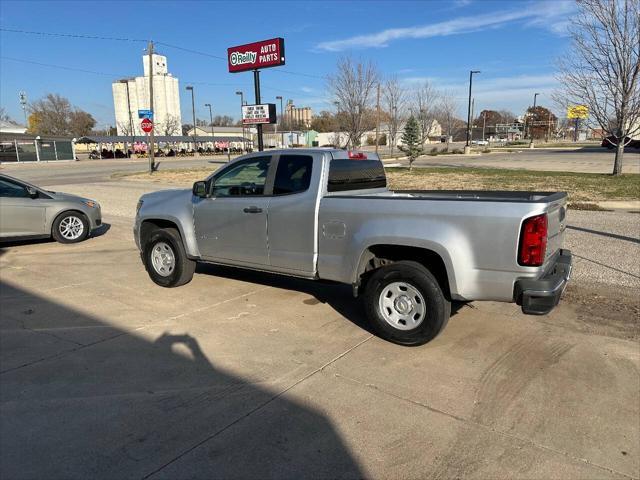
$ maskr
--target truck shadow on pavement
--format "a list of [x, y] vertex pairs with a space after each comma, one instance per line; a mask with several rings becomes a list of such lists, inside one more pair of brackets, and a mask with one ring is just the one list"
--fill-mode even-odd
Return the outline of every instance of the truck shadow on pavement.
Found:
[[[302, 302], [307, 305], [312, 305], [320, 303], [327, 304], [343, 317], [365, 331], [375, 335], [366, 318], [361, 298], [354, 299], [351, 286], [329, 281], [317, 281], [239, 268], [222, 266], [201, 262], [197, 264], [196, 274], [205, 274], [240, 281], [305, 293], [313, 297]], [[451, 318], [467, 303], [454, 301], [451, 305]]]
[[0, 478], [208, 478], [361, 478], [365, 475], [326, 415], [287, 397], [286, 391], [296, 382], [273, 382], [268, 377], [250, 382], [218, 367], [209, 358], [196, 338], [188, 333], [161, 333], [164, 328], [132, 324], [125, 331], [98, 318], [5, 282], [0, 282], [0, 300], [2, 304], [0, 366]]

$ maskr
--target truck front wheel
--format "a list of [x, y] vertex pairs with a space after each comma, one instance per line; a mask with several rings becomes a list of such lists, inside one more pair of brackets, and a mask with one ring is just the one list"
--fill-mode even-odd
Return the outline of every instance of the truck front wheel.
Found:
[[164, 287], [175, 287], [183, 285], [191, 281], [196, 268], [196, 262], [188, 258], [178, 231], [172, 228], [165, 228], [152, 231], [143, 249], [143, 257], [145, 267], [151, 279], [157, 284]]
[[366, 312], [373, 329], [383, 338], [399, 345], [414, 346], [425, 344], [434, 338], [444, 329], [450, 315], [451, 307], [435, 277], [420, 263], [409, 261], [400, 261], [377, 269], [368, 280], [364, 298]]

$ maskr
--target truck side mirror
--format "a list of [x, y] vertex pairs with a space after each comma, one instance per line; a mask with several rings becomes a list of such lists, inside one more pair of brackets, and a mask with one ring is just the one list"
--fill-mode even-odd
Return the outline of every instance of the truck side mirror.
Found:
[[194, 196], [196, 196], [202, 198], [206, 198], [207, 196], [206, 182], [204, 181], [198, 181], [193, 184], [193, 186], [192, 191]]

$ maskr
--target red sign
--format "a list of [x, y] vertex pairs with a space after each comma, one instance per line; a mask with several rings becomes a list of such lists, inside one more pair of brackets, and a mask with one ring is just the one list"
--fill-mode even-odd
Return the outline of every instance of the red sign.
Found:
[[144, 132], [148, 133], [152, 131], [153, 129], [153, 123], [150, 119], [146, 118], [144, 118], [141, 123], [141, 127]]
[[271, 39], [228, 48], [228, 64], [229, 72], [233, 73], [285, 65], [284, 39], [279, 37]]

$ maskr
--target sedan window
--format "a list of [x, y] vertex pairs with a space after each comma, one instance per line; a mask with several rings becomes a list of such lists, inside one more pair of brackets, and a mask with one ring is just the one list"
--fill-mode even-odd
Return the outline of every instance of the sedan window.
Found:
[[19, 198], [28, 198], [29, 194], [27, 190], [24, 186], [8, 180], [0, 178], [0, 197]]

